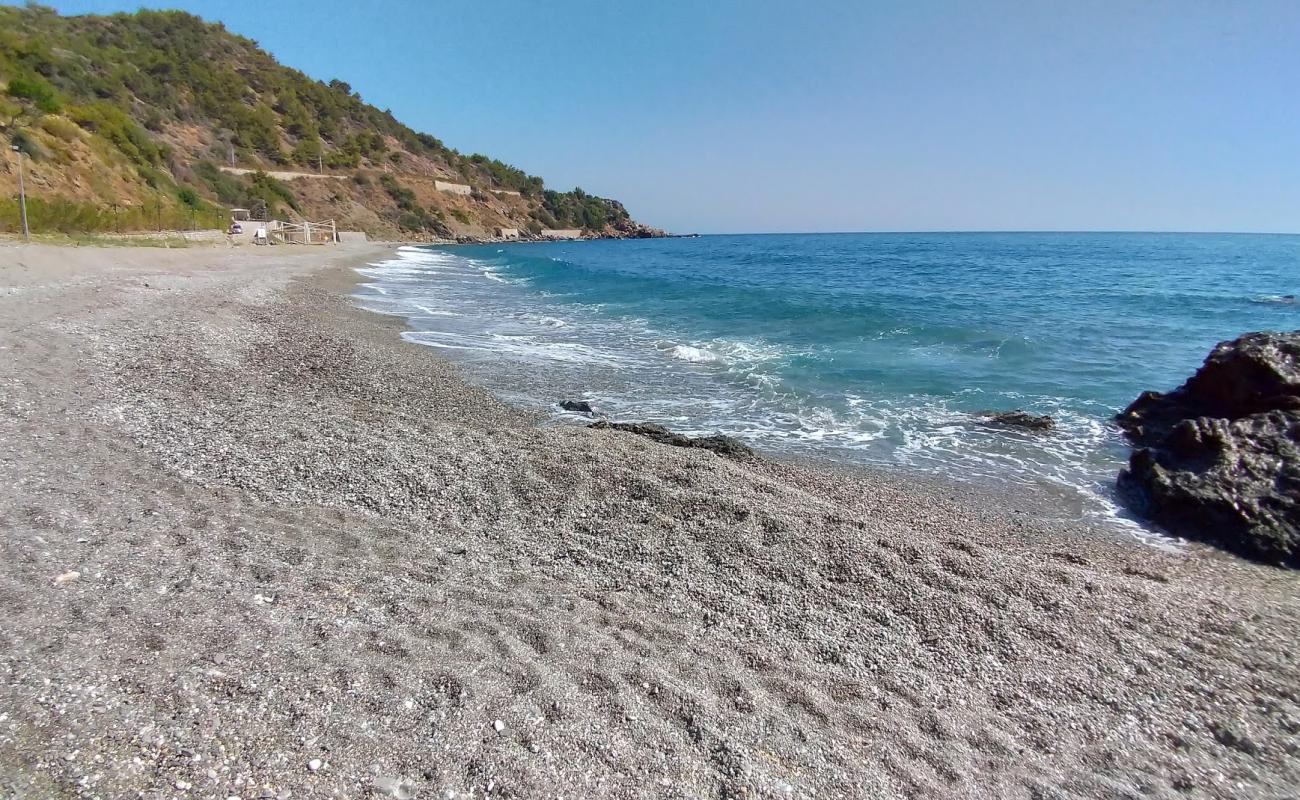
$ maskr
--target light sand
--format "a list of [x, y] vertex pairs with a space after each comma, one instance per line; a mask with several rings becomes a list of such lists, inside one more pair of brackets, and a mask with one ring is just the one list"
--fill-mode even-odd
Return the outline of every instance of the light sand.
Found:
[[546, 427], [468, 386], [432, 351], [399, 341], [400, 321], [355, 312], [346, 298], [354, 264], [380, 249], [103, 250], [0, 246], [0, 797], [83, 797], [684, 797], [1289, 797], [1300, 787], [1300, 687], [1297, 577], [1201, 549], [1175, 553], [1038, 524], [1013, 503], [872, 474], [728, 459], [609, 431]]

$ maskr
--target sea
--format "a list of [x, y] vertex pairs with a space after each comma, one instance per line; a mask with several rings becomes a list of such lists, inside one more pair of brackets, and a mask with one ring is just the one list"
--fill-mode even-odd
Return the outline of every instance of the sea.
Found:
[[[1249, 331], [1300, 329], [1300, 307], [1288, 296], [1300, 294], [1300, 235], [1129, 233], [926, 233], [904, 234], [719, 235], [668, 239], [410, 247], [366, 268], [355, 298], [363, 308], [406, 318], [405, 337], [455, 361], [466, 378], [512, 403], [547, 413], [556, 424], [585, 424], [590, 419], [558, 409], [560, 400], [584, 400], [610, 419], [658, 422], [681, 433], [733, 435], [774, 458], [826, 460], [1025, 493], [1051, 516], [1143, 533], [1115, 496], [1114, 481], [1130, 452], [1111, 419], [1144, 389], [1169, 390], [1184, 382], [1216, 343]], [[1045, 434], [989, 425], [983, 414], [1015, 409], [1052, 416], [1057, 426]]]

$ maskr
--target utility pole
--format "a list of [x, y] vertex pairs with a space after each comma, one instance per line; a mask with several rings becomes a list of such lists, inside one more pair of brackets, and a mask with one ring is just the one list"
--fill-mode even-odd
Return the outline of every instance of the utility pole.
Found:
[[30, 236], [26, 206], [25, 189], [23, 171], [23, 153], [18, 145], [11, 145], [11, 149], [16, 152], [18, 160], [18, 169], [20, 200], [21, 219], [24, 239], [25, 242], [30, 242]]

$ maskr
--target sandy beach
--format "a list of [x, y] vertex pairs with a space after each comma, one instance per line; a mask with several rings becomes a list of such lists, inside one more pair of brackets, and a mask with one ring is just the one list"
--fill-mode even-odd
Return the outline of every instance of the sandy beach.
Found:
[[392, 247], [130, 249], [0, 245], [0, 796], [19, 798], [355, 798], [808, 798], [1002, 797], [1037, 798], [1294, 797], [1300, 782], [1300, 582], [1291, 574], [1190, 545], [1170, 551], [1041, 522], [1012, 498], [907, 481], [887, 474], [724, 457], [615, 431], [546, 425], [467, 384], [433, 350], [401, 341], [402, 320], [362, 313], [348, 299], [359, 265], [392, 252]]

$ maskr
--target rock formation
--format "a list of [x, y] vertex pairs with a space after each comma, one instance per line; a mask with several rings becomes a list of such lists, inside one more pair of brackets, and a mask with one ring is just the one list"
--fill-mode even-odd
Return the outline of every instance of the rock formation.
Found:
[[1181, 387], [1169, 393], [1145, 392], [1116, 419], [1136, 448], [1117, 482], [1122, 495], [1134, 510], [1180, 536], [1205, 541], [1258, 561], [1300, 568], [1300, 331], [1282, 334], [1254, 333], [1217, 345], [1199, 370]]

